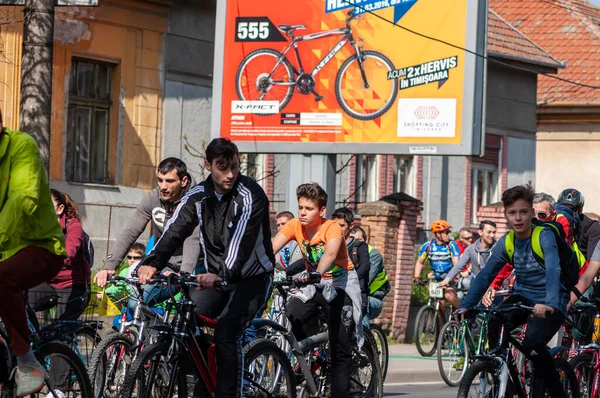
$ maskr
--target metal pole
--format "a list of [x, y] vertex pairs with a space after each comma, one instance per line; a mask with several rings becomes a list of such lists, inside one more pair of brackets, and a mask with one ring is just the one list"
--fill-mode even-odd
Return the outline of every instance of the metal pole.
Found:
[[25, 0], [21, 74], [20, 130], [24, 131], [33, 136], [37, 143], [46, 169], [49, 167], [50, 147], [52, 80], [53, 50], [54, 15], [55, 0]]

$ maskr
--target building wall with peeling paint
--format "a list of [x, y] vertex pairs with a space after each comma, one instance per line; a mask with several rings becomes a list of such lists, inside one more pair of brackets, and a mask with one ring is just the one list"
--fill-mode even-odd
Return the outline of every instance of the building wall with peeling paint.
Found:
[[[109, 189], [109, 185], [138, 189], [141, 193], [153, 187], [155, 179], [155, 167], [162, 158], [164, 74], [164, 52], [169, 13], [168, 6], [148, 2], [128, 0], [101, 0], [99, 7], [57, 7], [55, 14], [50, 173], [50, 177], [54, 184], [72, 193], [75, 200], [91, 203], [102, 201], [117, 203], [135, 203], [140, 195], [119, 195], [119, 189]], [[111, 103], [109, 114], [108, 166], [108, 187], [85, 184], [66, 183], [65, 165], [69, 95], [69, 82], [73, 57], [104, 62], [112, 64]], [[3, 7], [2, 12], [12, 13], [16, 16], [15, 23], [3, 26], [0, 32], [1, 45], [0, 80], [0, 105], [4, 114], [5, 126], [17, 129], [19, 121], [20, 72], [23, 11], [22, 7]]]

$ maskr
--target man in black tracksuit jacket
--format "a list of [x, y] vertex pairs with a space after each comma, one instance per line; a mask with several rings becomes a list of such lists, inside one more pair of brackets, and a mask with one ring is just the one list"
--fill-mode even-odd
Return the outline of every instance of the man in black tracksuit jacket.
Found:
[[[270, 288], [275, 261], [271, 241], [268, 198], [263, 190], [254, 180], [239, 173], [239, 157], [237, 147], [230, 140], [218, 138], [212, 141], [206, 149], [206, 167], [212, 173], [205, 181], [192, 188], [182, 200], [150, 256], [138, 270], [138, 275], [143, 282], [165, 266], [173, 251], [200, 225], [200, 244], [203, 251], [205, 266], [209, 272], [196, 277], [202, 289], [191, 291], [197, 313], [213, 318], [218, 317], [215, 333], [216, 353], [218, 367], [216, 397], [240, 397], [242, 389], [242, 357], [241, 336], [244, 329], [262, 308]], [[226, 280], [230, 286], [218, 289], [213, 288], [215, 281]], [[200, 382], [193, 396], [203, 396], [207, 393]]]

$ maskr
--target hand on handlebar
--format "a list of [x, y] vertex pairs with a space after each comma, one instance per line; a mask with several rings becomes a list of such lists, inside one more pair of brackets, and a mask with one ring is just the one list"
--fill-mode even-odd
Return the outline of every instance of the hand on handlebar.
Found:
[[318, 272], [309, 272], [305, 271], [300, 274], [296, 280], [300, 283], [302, 284], [306, 284], [310, 282], [316, 282], [320, 281], [322, 275]]
[[489, 308], [493, 303], [493, 301], [495, 297], [496, 290], [493, 288], [489, 288], [485, 295], [484, 296], [481, 301], [484, 306]]
[[115, 275], [116, 271], [114, 270], [101, 270], [94, 276], [94, 281], [100, 288], [104, 288], [106, 286], [108, 278], [111, 276]]
[[215, 283], [220, 282], [224, 280], [217, 275], [212, 273], [205, 273], [203, 274], [197, 275], [196, 280], [198, 284], [197, 290], [214, 289], [215, 287]]
[[543, 304], [536, 304], [533, 309], [533, 314], [534, 316], [545, 320], [547, 313], [551, 313], [550, 314], [554, 313], [555, 309], [549, 306], [547, 306]]
[[440, 287], [447, 287], [451, 281], [449, 278], [446, 278], [440, 282]]
[[157, 270], [155, 267], [144, 265], [141, 266], [137, 268], [137, 275], [141, 284], [145, 284], [156, 274]]

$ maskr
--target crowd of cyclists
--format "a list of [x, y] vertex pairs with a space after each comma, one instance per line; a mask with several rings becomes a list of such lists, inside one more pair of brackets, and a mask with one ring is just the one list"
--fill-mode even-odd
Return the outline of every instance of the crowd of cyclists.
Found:
[[[166, 318], [177, 300], [191, 307], [199, 319], [214, 320], [214, 358], [217, 370], [214, 388], [204, 382], [194, 383], [193, 396], [240, 397], [248, 390], [244, 355], [247, 343], [259, 339], [260, 321], [273, 291], [274, 278], [295, 278], [284, 308], [289, 331], [298, 343], [326, 330], [329, 376], [327, 395], [334, 397], [352, 396], [356, 349], [372, 343], [368, 327], [381, 312], [384, 298], [391, 288], [380, 251], [368, 244], [368, 233], [356, 224], [351, 209], [340, 207], [327, 219], [327, 193], [315, 182], [297, 187], [298, 214], [286, 210], [275, 216], [277, 233], [272, 237], [268, 198], [258, 183], [240, 172], [240, 158], [236, 144], [226, 139], [215, 139], [206, 147], [205, 166], [210, 175], [197, 185], [180, 159], [166, 158], [156, 169], [157, 186], [144, 197], [111, 249], [100, 271], [92, 279], [93, 247], [83, 229], [77, 203], [66, 193], [51, 189], [36, 143], [28, 134], [0, 127], [0, 299], [1, 337], [7, 340], [16, 365], [11, 376], [17, 398], [39, 393], [58, 398], [68, 396], [68, 364], [56, 360], [48, 377], [48, 364], [37, 358], [29, 310], [43, 310], [54, 296], [66, 298], [54, 306], [57, 321], [77, 320], [89, 304], [92, 281], [101, 289], [97, 294], [128, 300], [114, 328], [136, 316], [141, 302]], [[420, 281], [425, 265], [432, 269], [426, 277], [444, 289], [443, 299], [456, 318], [470, 317], [470, 309], [497, 306], [501, 310], [487, 314], [487, 350], [501, 349], [504, 324], [513, 328], [527, 324], [521, 347], [534, 368], [531, 396], [567, 397], [547, 344], [560, 329], [580, 297], [594, 297], [594, 283], [600, 268], [600, 224], [583, 214], [584, 196], [574, 188], [562, 191], [556, 201], [547, 193], [536, 193], [531, 186], [516, 186], [505, 191], [501, 198], [510, 231], [496, 240], [497, 224], [483, 219], [477, 231], [464, 227], [453, 240], [449, 223], [440, 219], [429, 226], [433, 238], [419, 248], [412, 281]], [[138, 241], [150, 221], [154, 242], [147, 248]], [[503, 285], [512, 287], [510, 298], [494, 297]], [[499, 312], [514, 305], [530, 309]], [[181, 286], [171, 283], [177, 275]], [[286, 396], [295, 396], [295, 391], [285, 391]], [[279, 331], [277, 324], [265, 324]]]

